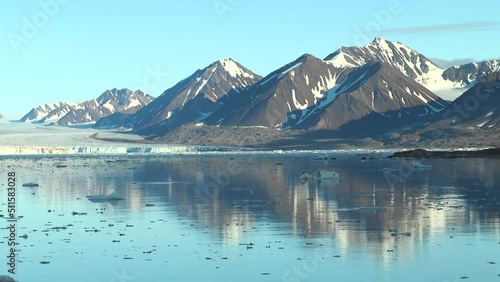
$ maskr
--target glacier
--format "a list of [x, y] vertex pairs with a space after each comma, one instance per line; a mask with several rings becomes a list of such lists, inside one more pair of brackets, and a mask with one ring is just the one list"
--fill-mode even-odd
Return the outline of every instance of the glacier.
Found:
[[54, 126], [17, 122], [10, 122], [4, 120], [0, 121], [0, 156], [48, 156], [53, 155], [60, 156], [71, 155], [94, 156], [120, 155], [127, 156], [170, 155], [217, 155], [222, 154], [255, 156], [284, 155], [322, 155], [334, 153], [374, 152], [366, 150], [293, 150], [289, 151], [277, 150], [261, 150], [257, 151], [253, 149], [240, 147], [225, 147], [164, 144], [150, 144], [142, 137], [125, 131], [111, 130], [101, 130], [90, 128], [76, 128], [61, 126]]
[[[333, 154], [371, 154], [376, 153], [384, 155], [392, 154], [395, 149], [369, 149], [365, 148], [353, 149], [321, 150], [258, 150], [242, 147], [225, 147], [164, 144], [157, 144], [139, 143], [145, 140], [140, 136], [125, 132], [100, 130], [90, 128], [78, 129], [69, 127], [40, 125], [18, 122], [8, 122], [3, 119], [0, 123], [0, 159], [22, 156], [28, 157], [34, 156], [154, 156], [203, 155], [239, 155], [252, 157], [259, 156], [280, 156], [284, 155], [307, 156], [329, 156]], [[473, 150], [481, 148], [466, 148], [462, 150]], [[121, 141], [106, 141], [102, 139], [112, 139]], [[403, 150], [411, 148], [399, 148]], [[433, 148], [423, 148], [431, 150]], [[94, 138], [96, 136], [101, 139]]]
[[[82, 129], [60, 126], [55, 126], [41, 125], [18, 122], [4, 122], [0, 122], [0, 155], [71, 155], [75, 154], [88, 155], [146, 154], [172, 154], [201, 152], [213, 150], [214, 151], [221, 150], [221, 148], [214, 148], [199, 146], [168, 145], [156, 144], [145, 144], [140, 142], [147, 141], [140, 136], [118, 131], [106, 131], [89, 128]], [[116, 142], [106, 141], [107, 140], [117, 140]]]

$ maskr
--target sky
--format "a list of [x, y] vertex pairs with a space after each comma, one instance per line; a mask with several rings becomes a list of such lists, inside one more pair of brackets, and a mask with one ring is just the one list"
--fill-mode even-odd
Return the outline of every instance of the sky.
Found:
[[140, 89], [149, 94], [157, 96], [194, 72], [221, 58], [232, 58], [263, 77], [307, 52], [322, 59], [342, 46], [363, 46], [378, 37], [401, 42], [444, 66], [471, 61], [500, 58], [500, 22], [497, 18], [500, 2], [487, 0], [463, 1], [361, 0], [357, 1], [299, 0], [152, 0], [148, 1], [130, 0], [39, 0], [5, 0], [0, 2], [0, 79], [2, 94], [0, 113], [9, 118], [19, 118], [32, 108], [42, 104], [60, 101], [79, 102], [96, 98], [107, 89], [118, 88]]

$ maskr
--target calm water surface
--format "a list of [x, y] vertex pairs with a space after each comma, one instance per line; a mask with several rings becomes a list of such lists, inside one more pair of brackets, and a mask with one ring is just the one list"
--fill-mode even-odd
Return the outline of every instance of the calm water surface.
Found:
[[[233, 155], [157, 157], [108, 157], [0, 158], [0, 169], [4, 178], [0, 195], [0, 213], [7, 217], [7, 171], [14, 171], [17, 175], [17, 214], [23, 218], [18, 221], [18, 235], [29, 236], [17, 239], [19, 260], [15, 278], [20, 281], [250, 281], [500, 281], [500, 159], [425, 160], [422, 164], [431, 167], [414, 169], [410, 163], [402, 160], [389, 160], [381, 156], [364, 161], [357, 154], [337, 154], [320, 160], [313, 156], [261, 156], [257, 157]], [[340, 180], [298, 181], [300, 172], [317, 170], [339, 171], [344, 177]], [[93, 203], [86, 198], [90, 195], [108, 194], [114, 191], [124, 194], [125, 200]], [[2, 229], [1, 256], [5, 262], [0, 265], [1, 273], [6, 273], [8, 230]], [[31, 181], [39, 183], [41, 187], [29, 188], [20, 185]]]

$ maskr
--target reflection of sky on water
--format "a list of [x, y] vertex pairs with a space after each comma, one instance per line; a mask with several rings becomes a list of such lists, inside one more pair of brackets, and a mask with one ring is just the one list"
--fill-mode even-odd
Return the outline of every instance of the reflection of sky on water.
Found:
[[[403, 161], [380, 159], [361, 161], [359, 157], [339, 155], [337, 160], [312, 160], [308, 157], [274, 157], [266, 158], [232, 157], [120, 158], [117, 162], [109, 158], [0, 159], [2, 173], [14, 169], [18, 175], [18, 214], [25, 216], [19, 223], [18, 234], [28, 234], [28, 239], [19, 239], [20, 249], [19, 279], [31, 281], [37, 276], [59, 280], [63, 277], [75, 277], [67, 281], [87, 281], [87, 277], [95, 277], [94, 281], [111, 281], [123, 268], [138, 281], [224, 281], [242, 280], [244, 274], [248, 280], [291, 281], [329, 281], [333, 278], [359, 280], [368, 277], [373, 281], [451, 281], [462, 276], [470, 276], [472, 281], [486, 281], [498, 279], [500, 260], [500, 160], [425, 160], [433, 169], [412, 170], [403, 181], [388, 181], [387, 174], [400, 175]], [[296, 178], [302, 171], [337, 170], [344, 176], [342, 180], [300, 181]], [[126, 201], [93, 203], [86, 199], [87, 195], [108, 194], [114, 191], [122, 192]], [[40, 188], [19, 187], [23, 183], [32, 181], [40, 183]], [[391, 236], [390, 230], [411, 232], [411, 236]], [[6, 195], [0, 199], [5, 214]], [[46, 266], [38, 263], [44, 260], [52, 262]], [[74, 211], [88, 215], [70, 215]], [[61, 163], [69, 167], [56, 168]], [[7, 254], [7, 247], [3, 245], [3, 253]], [[487, 264], [497, 260], [497, 265]]]

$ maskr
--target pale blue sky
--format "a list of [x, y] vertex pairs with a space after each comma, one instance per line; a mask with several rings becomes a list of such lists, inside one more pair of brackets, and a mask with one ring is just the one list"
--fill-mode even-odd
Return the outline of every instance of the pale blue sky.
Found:
[[79, 102], [94, 98], [109, 88], [139, 88], [156, 97], [182, 79], [220, 58], [230, 57], [263, 76], [307, 52], [322, 58], [344, 45], [364, 45], [377, 36], [404, 43], [431, 58], [450, 60], [466, 58], [476, 60], [500, 57], [500, 23], [497, 16], [500, 6], [496, 1], [416, 1], [404, 0], [364, 1], [292, 0], [285, 1], [245, 0], [124, 0], [52, 0], [30, 1], [5, 0], [0, 2], [0, 47], [1, 61], [0, 80], [3, 94], [0, 112], [16, 117], [43, 103], [60, 101]]

